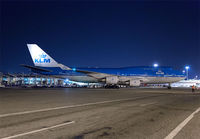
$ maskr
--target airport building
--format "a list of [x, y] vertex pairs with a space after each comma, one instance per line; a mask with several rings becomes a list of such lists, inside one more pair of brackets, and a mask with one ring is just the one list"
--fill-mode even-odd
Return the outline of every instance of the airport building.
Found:
[[188, 80], [184, 80], [174, 83], [171, 84], [172, 87], [181, 87], [186, 88], [190, 87], [195, 86], [198, 88], [200, 88], [200, 80], [194, 79], [190, 79]]
[[89, 83], [76, 82], [68, 80], [69, 79], [56, 78], [48, 76], [40, 75], [31, 73], [29, 74], [19, 73], [21, 74], [15, 74], [5, 73], [7, 74], [0, 73], [0, 87], [99, 87], [103, 85], [97, 83], [93, 83], [87, 84]]
[[0, 79], [1, 85], [10, 86], [63, 86], [64, 84], [62, 79], [54, 78], [50, 78], [46, 76], [44, 76], [33, 74], [25, 74], [21, 73], [23, 74], [2, 74], [0, 75]]

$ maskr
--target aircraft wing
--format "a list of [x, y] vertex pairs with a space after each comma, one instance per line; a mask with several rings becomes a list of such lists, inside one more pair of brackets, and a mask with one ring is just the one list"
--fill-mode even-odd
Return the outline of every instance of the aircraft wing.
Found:
[[78, 70], [77, 68], [76, 72], [78, 72], [86, 74], [89, 76], [93, 77], [97, 79], [102, 79], [109, 76], [117, 76], [115, 75], [104, 73], [97, 72], [82, 70]]

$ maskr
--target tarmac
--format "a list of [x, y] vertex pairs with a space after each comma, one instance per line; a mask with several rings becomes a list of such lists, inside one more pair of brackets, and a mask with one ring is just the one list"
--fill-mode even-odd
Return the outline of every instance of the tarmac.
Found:
[[110, 89], [97, 89], [75, 88], [67, 88], [65, 89], [0, 89], [0, 139], [103, 139], [173, 139], [200, 139], [200, 90], [198, 90], [193, 94], [190, 89], [170, 89], [134, 88]]

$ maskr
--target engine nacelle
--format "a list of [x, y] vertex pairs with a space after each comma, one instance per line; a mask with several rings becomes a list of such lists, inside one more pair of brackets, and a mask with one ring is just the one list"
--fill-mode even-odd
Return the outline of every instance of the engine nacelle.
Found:
[[129, 85], [133, 87], [137, 87], [140, 86], [141, 83], [140, 80], [130, 80]]
[[110, 77], [106, 77], [106, 84], [117, 84], [119, 82], [119, 78], [116, 76], [108, 76]]

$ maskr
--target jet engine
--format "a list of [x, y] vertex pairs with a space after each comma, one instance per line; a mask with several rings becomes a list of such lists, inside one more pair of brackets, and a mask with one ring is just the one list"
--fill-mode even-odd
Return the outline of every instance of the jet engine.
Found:
[[133, 87], [137, 87], [140, 86], [141, 82], [140, 80], [130, 80], [129, 83], [129, 85]]
[[110, 77], [106, 77], [106, 84], [117, 84], [119, 82], [119, 78], [116, 76], [108, 76]]

